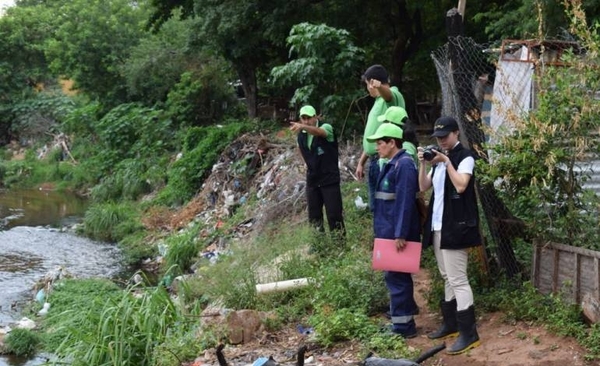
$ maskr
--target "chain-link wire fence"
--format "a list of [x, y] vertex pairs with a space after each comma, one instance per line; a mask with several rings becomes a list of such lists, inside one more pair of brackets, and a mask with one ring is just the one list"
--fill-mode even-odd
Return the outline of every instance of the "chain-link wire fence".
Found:
[[[431, 54], [437, 71], [442, 91], [442, 115], [452, 116], [459, 122], [462, 142], [468, 146], [482, 159], [488, 159], [482, 147], [486, 137], [485, 131], [490, 127], [492, 87], [497, 76], [496, 61], [497, 53], [489, 51], [487, 47], [476, 43], [470, 38], [458, 36], [449, 38], [449, 42]], [[486, 233], [485, 237], [490, 240], [485, 243], [486, 256], [493, 259], [498, 268], [509, 277], [526, 275], [515, 254], [513, 242], [524, 235], [524, 223], [512, 214], [499, 197], [493, 184], [487, 184], [477, 180], [477, 189], [486, 224], [482, 228]], [[523, 84], [522, 75], [515, 73], [513, 81], [515, 85]], [[523, 65], [531, 66], [524, 61]]]

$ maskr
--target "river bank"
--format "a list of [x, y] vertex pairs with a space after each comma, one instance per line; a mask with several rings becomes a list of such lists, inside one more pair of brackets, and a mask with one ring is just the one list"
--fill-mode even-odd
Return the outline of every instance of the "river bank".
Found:
[[[23, 312], [35, 298], [36, 292], [32, 287], [48, 273], [62, 267], [76, 278], [90, 278], [94, 277], [111, 278], [122, 271], [120, 252], [114, 244], [98, 242], [79, 236], [72, 232], [72, 227], [81, 221], [87, 203], [79, 197], [66, 193], [35, 189], [12, 189], [0, 191], [0, 257], [0, 328], [9, 327], [24, 316]], [[39, 365], [45, 358], [26, 359], [4, 356], [0, 356], [0, 366], [9, 365]], [[26, 314], [37, 322], [40, 318], [34, 314]]]

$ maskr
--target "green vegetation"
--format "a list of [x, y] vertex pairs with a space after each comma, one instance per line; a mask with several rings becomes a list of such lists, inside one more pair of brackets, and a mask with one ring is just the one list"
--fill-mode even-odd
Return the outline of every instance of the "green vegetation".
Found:
[[18, 356], [30, 356], [34, 354], [37, 348], [41, 341], [41, 338], [37, 332], [31, 330], [25, 329], [14, 329], [7, 335], [5, 341], [4, 341], [7, 352], [12, 353]]
[[[317, 343], [327, 348], [345, 340], [359, 341], [362, 352], [375, 349], [381, 356], [412, 358], [414, 354], [402, 339], [383, 336], [377, 315], [389, 302], [381, 273], [370, 270], [371, 215], [352, 206], [357, 193], [366, 198], [365, 184], [343, 184], [347, 237], [345, 241], [312, 231], [307, 225], [284, 221], [288, 215], [279, 216], [252, 236], [237, 238], [233, 230], [261, 200], [248, 196], [245, 208], [219, 218], [224, 225], [198, 220], [169, 233], [171, 214], [197, 196], [225, 148], [246, 132], [261, 134], [270, 142], [284, 119], [296, 117], [285, 106], [309, 102], [321, 106], [329, 122], [342, 127], [344, 138], [360, 134], [366, 108], [360, 74], [369, 63], [384, 63], [391, 72], [393, 84], [401, 87], [410, 108], [416, 109], [416, 101], [438, 102], [439, 93], [429, 52], [445, 42], [444, 15], [439, 8], [455, 6], [450, 1], [393, 2], [377, 0], [366, 7], [362, 1], [298, 2], [282, 1], [145, 1], [59, 0], [48, 2], [21, 0], [0, 19], [0, 144], [16, 141], [29, 149], [18, 159], [12, 159], [14, 151], [2, 151], [0, 162], [1, 187], [32, 187], [48, 182], [91, 198], [81, 233], [95, 239], [117, 242], [130, 264], [155, 256], [165, 248], [158, 286], [121, 287], [102, 280], [66, 280], [57, 284], [49, 297], [53, 309], [42, 322], [41, 346], [75, 365], [180, 365], [224, 339], [224, 329], [202, 323], [198, 314], [209, 304], [220, 304], [229, 309], [251, 309], [270, 312], [263, 325], [275, 330], [299, 322], [313, 326]], [[511, 212], [528, 224], [529, 236], [598, 249], [598, 198], [585, 191], [573, 163], [587, 154], [599, 155], [599, 145], [590, 141], [600, 122], [597, 27], [589, 30], [585, 19], [597, 20], [598, 14], [582, 15], [580, 1], [569, 2], [566, 18], [558, 2], [520, 2], [473, 1], [472, 33], [486, 42], [498, 42], [485, 34], [528, 35], [538, 30], [530, 14], [534, 3], [547, 22], [539, 30], [555, 32], [570, 18], [583, 52], [568, 56], [569, 68], [545, 68], [539, 77], [538, 109], [526, 117], [514, 116], [517, 131], [494, 147], [493, 164], [478, 166], [485, 181], [496, 184]], [[470, 269], [479, 309], [504, 312], [508, 319], [543, 323], [556, 333], [575, 337], [588, 349], [590, 358], [600, 358], [600, 327], [582, 324], [578, 308], [566, 302], [562, 295], [542, 296], [530, 284], [492, 278], [472, 256]], [[289, 292], [257, 294], [255, 284], [304, 276], [311, 279], [310, 286]], [[39, 346], [36, 332], [14, 331], [7, 339], [7, 347], [16, 354], [30, 354]], [[434, 276], [427, 302], [436, 307], [442, 289], [430, 250], [424, 253], [423, 263]], [[232, 164], [232, 172], [246, 177], [256, 173], [251, 154]], [[228, 246], [214, 264], [200, 253], [219, 238]], [[516, 239], [514, 251], [523, 264], [531, 257], [531, 242]], [[164, 225], [147, 224], [160, 215]], [[240, 83], [244, 96], [235, 94]]]
[[178, 332], [184, 331], [186, 326], [185, 316], [192, 315], [182, 313], [183, 308], [175, 303], [164, 288], [157, 288], [147, 292], [131, 287], [123, 291], [113, 284], [103, 280], [65, 280], [57, 285], [49, 300], [53, 305], [53, 315], [43, 321], [46, 328], [46, 347], [54, 351], [59, 355], [64, 355], [75, 365], [120, 365], [129, 364], [142, 365], [153, 364], [149, 357], [154, 351], [155, 346], [164, 342], [167, 335], [174, 331], [175, 325]]
[[492, 145], [491, 164], [479, 164], [489, 182], [496, 184], [499, 193], [515, 216], [523, 218], [527, 224], [529, 236], [545, 241], [564, 243], [574, 243], [578, 246], [600, 251], [600, 217], [599, 212], [600, 198], [590, 191], [585, 190], [583, 185], [591, 172], [580, 169], [581, 165], [600, 156], [600, 145], [597, 141], [600, 128], [600, 102], [597, 97], [600, 86], [597, 69], [599, 53], [599, 37], [595, 30], [586, 29], [579, 7], [572, 5], [569, 9], [574, 19], [572, 31], [579, 35], [582, 47], [569, 50], [564, 60], [568, 67], [543, 67], [537, 75], [539, 90], [536, 109], [524, 117], [512, 112], [510, 121], [515, 131], [502, 137], [498, 144]]

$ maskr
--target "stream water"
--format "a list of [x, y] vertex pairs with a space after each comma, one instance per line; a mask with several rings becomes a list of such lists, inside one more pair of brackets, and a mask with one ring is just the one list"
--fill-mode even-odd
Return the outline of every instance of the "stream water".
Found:
[[[0, 326], [5, 326], [20, 319], [19, 310], [35, 296], [31, 286], [50, 271], [60, 266], [76, 277], [112, 277], [118, 274], [121, 269], [119, 265], [119, 252], [113, 244], [96, 242], [64, 231], [60, 228], [69, 227], [80, 221], [86, 207], [86, 202], [73, 195], [58, 192], [34, 190], [13, 190], [0, 192]], [[24, 359], [4, 356], [0, 356], [0, 366], [25, 366], [42, 365], [44, 358]]]

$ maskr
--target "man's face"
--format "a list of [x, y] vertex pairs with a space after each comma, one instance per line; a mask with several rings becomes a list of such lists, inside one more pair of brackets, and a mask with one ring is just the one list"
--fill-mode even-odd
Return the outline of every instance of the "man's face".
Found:
[[380, 158], [385, 158], [389, 159], [393, 157], [394, 148], [395, 144], [393, 140], [390, 140], [387, 142], [381, 139], [376, 141], [376, 151], [377, 151]]
[[316, 125], [316, 117], [313, 116], [313, 117], [305, 115], [302, 115], [300, 116], [302, 123], [310, 125]]

